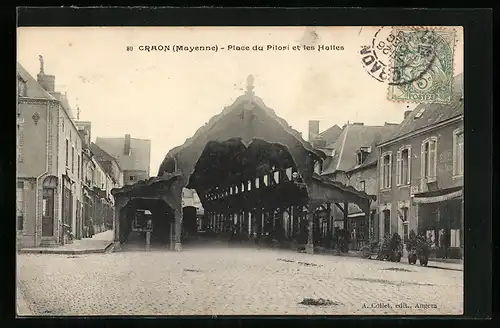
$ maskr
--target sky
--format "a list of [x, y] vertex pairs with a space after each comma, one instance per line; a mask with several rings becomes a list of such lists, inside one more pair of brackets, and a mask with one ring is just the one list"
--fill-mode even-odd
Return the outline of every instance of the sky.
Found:
[[[80, 120], [92, 121], [92, 137], [121, 137], [128, 133], [134, 138], [151, 139], [151, 173], [155, 176], [166, 153], [172, 148], [181, 144], [212, 117], [234, 102], [245, 90], [247, 75], [254, 76], [254, 93], [307, 139], [308, 120], [319, 120], [321, 132], [336, 124], [341, 127], [347, 122], [362, 122], [366, 125], [382, 125], [386, 122], [399, 123], [403, 120], [404, 111], [416, 107], [414, 103], [397, 103], [387, 99], [388, 84], [377, 80], [366, 72], [360, 53], [362, 46], [371, 45], [375, 34], [382, 27], [112, 27], [18, 27], [17, 59], [35, 79], [40, 69], [39, 55], [43, 56], [45, 73], [56, 76], [56, 91], [66, 92], [71, 106], [80, 108]], [[141, 51], [142, 47], [155, 45], [217, 46], [218, 51]], [[463, 32], [461, 27], [453, 27], [457, 31], [454, 58], [454, 74], [463, 72]], [[288, 46], [288, 50], [267, 49], [267, 45]], [[318, 51], [319, 45], [344, 49]], [[389, 27], [384, 27], [375, 39], [379, 42]], [[229, 50], [229, 46], [247, 47], [251, 50]], [[264, 46], [264, 50], [252, 50], [253, 45]], [[379, 53], [380, 60], [386, 63], [390, 60]], [[304, 50], [303, 45], [315, 46], [314, 50]], [[133, 51], [126, 51], [129, 46], [133, 47]]]

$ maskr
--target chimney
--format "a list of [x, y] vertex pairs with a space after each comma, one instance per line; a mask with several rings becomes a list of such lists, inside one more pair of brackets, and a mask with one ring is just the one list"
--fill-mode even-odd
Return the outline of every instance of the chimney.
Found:
[[126, 134], [125, 136], [124, 147], [124, 155], [130, 155], [131, 151], [131, 136], [130, 134]]
[[55, 90], [55, 76], [53, 75], [46, 75], [44, 71], [44, 63], [43, 56], [39, 55], [40, 65], [40, 71], [37, 76], [37, 82], [48, 92], [54, 92]]
[[410, 115], [412, 111], [410, 110], [406, 111], [404, 113], [404, 119], [405, 119]]
[[353, 125], [360, 126], [364, 126], [364, 123], [360, 122], [355, 122], [351, 124]]
[[319, 135], [319, 123], [321, 123], [317, 120], [311, 120], [309, 121], [308, 140], [310, 142], [312, 142], [315, 137], [315, 136]]

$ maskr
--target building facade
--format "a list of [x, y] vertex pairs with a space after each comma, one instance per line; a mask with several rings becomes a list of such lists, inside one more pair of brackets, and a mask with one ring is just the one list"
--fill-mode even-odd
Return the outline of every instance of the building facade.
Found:
[[26, 247], [57, 244], [63, 242], [63, 229], [75, 233], [78, 220], [82, 210], [81, 197], [81, 178], [82, 174], [81, 159], [82, 142], [72, 118], [71, 111], [65, 94], [55, 91], [55, 77], [44, 73], [43, 61], [41, 57], [40, 72], [35, 80], [19, 63], [17, 67], [18, 93], [18, 115], [21, 122], [19, 129], [17, 164], [18, 177], [17, 188], [17, 198], [18, 208], [17, 212], [18, 232], [21, 246]]
[[412, 229], [417, 233], [425, 233], [437, 249], [435, 257], [460, 257], [463, 246], [463, 199], [462, 195], [464, 167], [463, 92], [462, 76], [458, 75], [454, 81], [454, 93], [452, 103], [447, 105], [433, 104], [421, 104], [408, 114], [396, 133], [387, 140], [378, 145], [378, 168], [380, 176], [379, 181], [378, 204], [381, 215], [380, 220], [379, 235], [399, 233], [406, 241]]
[[[334, 142], [330, 144], [326, 144], [323, 148], [329, 155], [321, 167], [316, 167], [318, 173], [334, 181], [353, 187], [359, 191], [365, 192], [370, 195], [377, 196], [378, 176], [377, 165], [376, 144], [397, 128], [398, 124], [387, 123], [382, 126], [367, 126], [362, 123], [347, 123], [341, 130], [340, 136], [336, 134]], [[332, 209], [333, 226], [345, 230], [349, 233], [350, 249], [358, 249], [375, 236], [377, 215], [377, 203], [372, 201], [370, 214], [368, 220], [362, 210], [354, 204], [350, 204], [348, 208], [348, 215], [347, 226], [345, 226], [344, 213], [336, 207]], [[336, 126], [327, 130], [337, 131]]]
[[[45, 74], [43, 59], [40, 55], [40, 71], [35, 80], [18, 62], [17, 67], [18, 96], [17, 121], [17, 184], [16, 197], [17, 209], [16, 214], [18, 247], [50, 246], [69, 242], [74, 238], [84, 238], [85, 217], [91, 213], [96, 220], [103, 223], [94, 230], [101, 231], [105, 228], [104, 221], [112, 222], [113, 201], [110, 192], [113, 187], [122, 185], [121, 171], [113, 175], [107, 174], [106, 163], [100, 163], [92, 155], [90, 148], [90, 122], [76, 122], [74, 116], [75, 112], [70, 106], [66, 95], [55, 90], [55, 76]], [[97, 204], [105, 204], [96, 209], [96, 193], [98, 197]], [[93, 201], [89, 200], [89, 190], [93, 193]]]
[[114, 206], [114, 200], [110, 190], [123, 186], [123, 173], [116, 159], [101, 149], [95, 144], [91, 142], [91, 122], [85, 121], [78, 121], [76, 124], [84, 141], [84, 147], [82, 155], [85, 172], [85, 176], [83, 180], [83, 189], [84, 209], [82, 219], [80, 234], [84, 237], [89, 237], [97, 233], [113, 228]]
[[104, 138], [98, 137], [95, 143], [97, 146], [116, 159], [123, 173], [123, 181], [124, 185], [132, 185], [139, 181], [148, 179], [150, 176], [150, 162], [151, 144], [150, 140], [134, 138], [131, 138], [130, 134], [126, 134], [124, 138]]

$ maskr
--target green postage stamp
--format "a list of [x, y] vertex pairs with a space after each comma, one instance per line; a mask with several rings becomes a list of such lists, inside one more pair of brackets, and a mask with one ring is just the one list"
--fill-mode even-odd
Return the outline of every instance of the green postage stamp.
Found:
[[388, 97], [391, 101], [438, 103], [450, 103], [453, 85], [455, 37], [455, 30], [448, 28], [441, 29], [437, 28], [411, 27], [394, 27], [393, 33], [396, 37], [396, 46], [394, 50], [390, 65], [391, 79], [389, 84]]

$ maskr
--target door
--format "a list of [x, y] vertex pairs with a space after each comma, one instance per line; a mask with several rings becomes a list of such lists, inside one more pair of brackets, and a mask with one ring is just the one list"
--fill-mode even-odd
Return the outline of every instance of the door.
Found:
[[81, 212], [81, 204], [80, 200], [76, 200], [76, 229], [75, 238], [77, 239], [81, 239], [81, 217], [82, 219]]
[[42, 212], [42, 237], [53, 237], [54, 233], [54, 188], [43, 188]]

